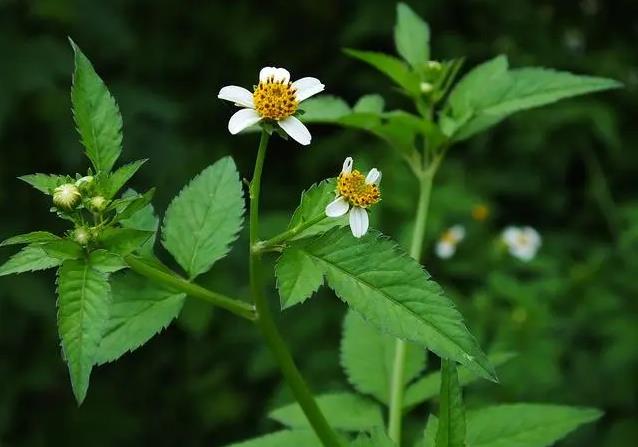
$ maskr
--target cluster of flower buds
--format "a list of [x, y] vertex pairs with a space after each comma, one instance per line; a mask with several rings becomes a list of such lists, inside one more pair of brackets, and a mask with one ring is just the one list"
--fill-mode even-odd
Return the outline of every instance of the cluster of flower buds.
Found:
[[108, 204], [108, 200], [104, 197], [100, 195], [94, 195], [95, 189], [95, 178], [92, 176], [85, 176], [72, 183], [65, 183], [55, 188], [53, 192], [53, 202], [56, 207], [61, 210], [68, 211], [74, 210], [81, 204], [83, 199], [85, 204], [86, 208], [95, 213], [102, 213], [106, 208]]
[[432, 61], [427, 61], [425, 65], [424, 76], [425, 79], [420, 83], [420, 89], [423, 94], [427, 95], [431, 93], [434, 89], [434, 84], [439, 78], [442, 72], [443, 67], [441, 63], [437, 61], [431, 60]]

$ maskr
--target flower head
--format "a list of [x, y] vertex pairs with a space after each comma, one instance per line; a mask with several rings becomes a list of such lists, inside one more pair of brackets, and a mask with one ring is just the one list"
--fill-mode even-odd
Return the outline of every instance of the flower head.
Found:
[[446, 259], [450, 258], [455, 254], [457, 245], [465, 238], [465, 228], [461, 225], [454, 225], [441, 234], [435, 247], [436, 254], [439, 258]]
[[515, 257], [523, 261], [529, 261], [534, 258], [541, 245], [541, 238], [539, 234], [536, 230], [529, 226], [523, 227], [518, 227], [510, 226], [505, 229], [502, 234], [502, 239], [508, 248], [510, 254]]
[[252, 93], [248, 90], [242, 87], [232, 85], [223, 87], [218, 94], [218, 98], [230, 101], [243, 108], [234, 114], [229, 121], [228, 128], [233, 135], [263, 120], [267, 120], [275, 123], [293, 139], [303, 145], [308, 145], [312, 139], [308, 130], [300, 120], [294, 116], [298, 109], [300, 103], [306, 99], [324, 90], [325, 86], [317, 79], [312, 77], [304, 77], [294, 82], [290, 82], [290, 74], [285, 68], [265, 67], [259, 73], [259, 84], [255, 86]]
[[74, 184], [68, 183], [69, 184], [64, 184], [55, 188], [53, 194], [53, 202], [57, 207], [69, 210], [73, 209], [77, 206], [81, 199], [81, 195], [78, 187]]
[[336, 199], [326, 206], [325, 212], [328, 217], [339, 217], [349, 212], [349, 223], [353, 234], [356, 238], [360, 238], [367, 233], [369, 222], [367, 208], [377, 203], [380, 199], [381, 195], [379, 187], [382, 176], [381, 172], [375, 168], [371, 169], [365, 177], [359, 170], [353, 170], [353, 159], [349, 156], [344, 162], [342, 170], [337, 181]]
[[106, 198], [102, 196], [94, 196], [96, 197], [92, 197], [89, 201], [89, 206], [91, 210], [97, 212], [101, 212], [105, 210], [107, 205], [108, 205], [108, 202]]
[[91, 233], [87, 229], [83, 227], [78, 227], [80, 228], [76, 228], [73, 232], [73, 239], [78, 243], [81, 245], [85, 246], [86, 245], [90, 242], [91, 238]]

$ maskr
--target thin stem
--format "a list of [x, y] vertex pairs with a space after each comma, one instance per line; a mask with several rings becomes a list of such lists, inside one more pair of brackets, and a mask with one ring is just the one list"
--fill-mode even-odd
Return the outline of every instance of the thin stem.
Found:
[[188, 281], [165, 267], [160, 267], [133, 255], [127, 255], [124, 259], [132, 270], [154, 281], [171, 287], [193, 297], [198, 298], [225, 309], [243, 318], [254, 321], [258, 318], [254, 306], [245, 302], [225, 296]]
[[[397, 339], [395, 345], [395, 354], [391, 382], [389, 416], [388, 429], [390, 438], [400, 445], [403, 411], [404, 381], [404, 374], [406, 359], [407, 344], [403, 340]], [[428, 213], [432, 184], [435, 171], [427, 170], [420, 178], [420, 184], [418, 205], [415, 224], [414, 226], [410, 251], [411, 257], [418, 261], [421, 257], [427, 222]]]
[[284, 232], [281, 233], [268, 240], [257, 242], [253, 248], [254, 250], [264, 252], [262, 251], [267, 251], [289, 240], [300, 233], [325, 219], [327, 217], [324, 212], [293, 227]]
[[258, 241], [259, 225], [259, 205], [261, 177], [269, 136], [266, 131], [262, 131], [254, 172], [250, 187], [250, 262], [249, 260], [251, 290], [259, 316], [257, 323], [267, 344], [279, 365], [281, 371], [312, 427], [324, 446], [329, 447], [341, 447], [338, 439], [322, 414], [304, 380], [297, 368], [291, 355], [275, 324], [264, 293], [261, 280], [261, 252], [255, 248]]

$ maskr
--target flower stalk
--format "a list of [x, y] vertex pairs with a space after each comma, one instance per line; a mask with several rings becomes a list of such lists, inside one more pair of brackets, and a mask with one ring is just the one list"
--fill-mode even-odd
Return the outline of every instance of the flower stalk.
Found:
[[250, 252], [249, 263], [251, 292], [254, 300], [258, 315], [257, 324], [267, 344], [275, 358], [284, 377], [291, 389], [295, 398], [299, 404], [316, 434], [325, 447], [340, 447], [340, 442], [319, 408], [312, 394], [296, 366], [292, 357], [275, 323], [263, 290], [261, 274], [261, 251], [254, 249], [257, 245], [259, 236], [259, 204], [261, 184], [261, 178], [269, 136], [266, 131], [262, 129], [261, 138], [255, 165], [254, 173], [250, 186]]

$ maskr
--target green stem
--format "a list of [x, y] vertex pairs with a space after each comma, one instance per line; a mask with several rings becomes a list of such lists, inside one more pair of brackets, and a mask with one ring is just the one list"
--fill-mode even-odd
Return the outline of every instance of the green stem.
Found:
[[261, 280], [261, 252], [255, 248], [258, 241], [259, 227], [259, 205], [261, 177], [269, 136], [266, 131], [262, 131], [253, 177], [250, 186], [250, 259], [249, 264], [251, 289], [259, 317], [257, 323], [267, 344], [279, 365], [281, 371], [312, 427], [324, 446], [329, 447], [341, 447], [338, 439], [321, 412], [303, 378], [298, 370], [290, 353], [276, 326], [263, 291]]
[[225, 296], [190, 282], [180, 276], [176, 273], [164, 268], [159, 267], [133, 255], [127, 255], [124, 259], [132, 270], [154, 281], [168, 286], [185, 293], [190, 296], [204, 300], [217, 306], [225, 309], [243, 318], [254, 321], [258, 318], [254, 306], [245, 302]]
[[[395, 354], [391, 382], [389, 416], [388, 429], [390, 438], [400, 446], [403, 410], [404, 382], [404, 374], [406, 359], [407, 344], [403, 340], [397, 339], [395, 345]], [[410, 256], [419, 262], [421, 257], [425, 235], [431, 191], [435, 170], [428, 170], [423, 173], [420, 178], [420, 184], [418, 205], [415, 224], [414, 226], [410, 251]]]
[[285, 231], [268, 240], [257, 242], [254, 247], [254, 250], [262, 252], [267, 251], [287, 241], [300, 233], [325, 219], [327, 217], [324, 212], [320, 214]]

